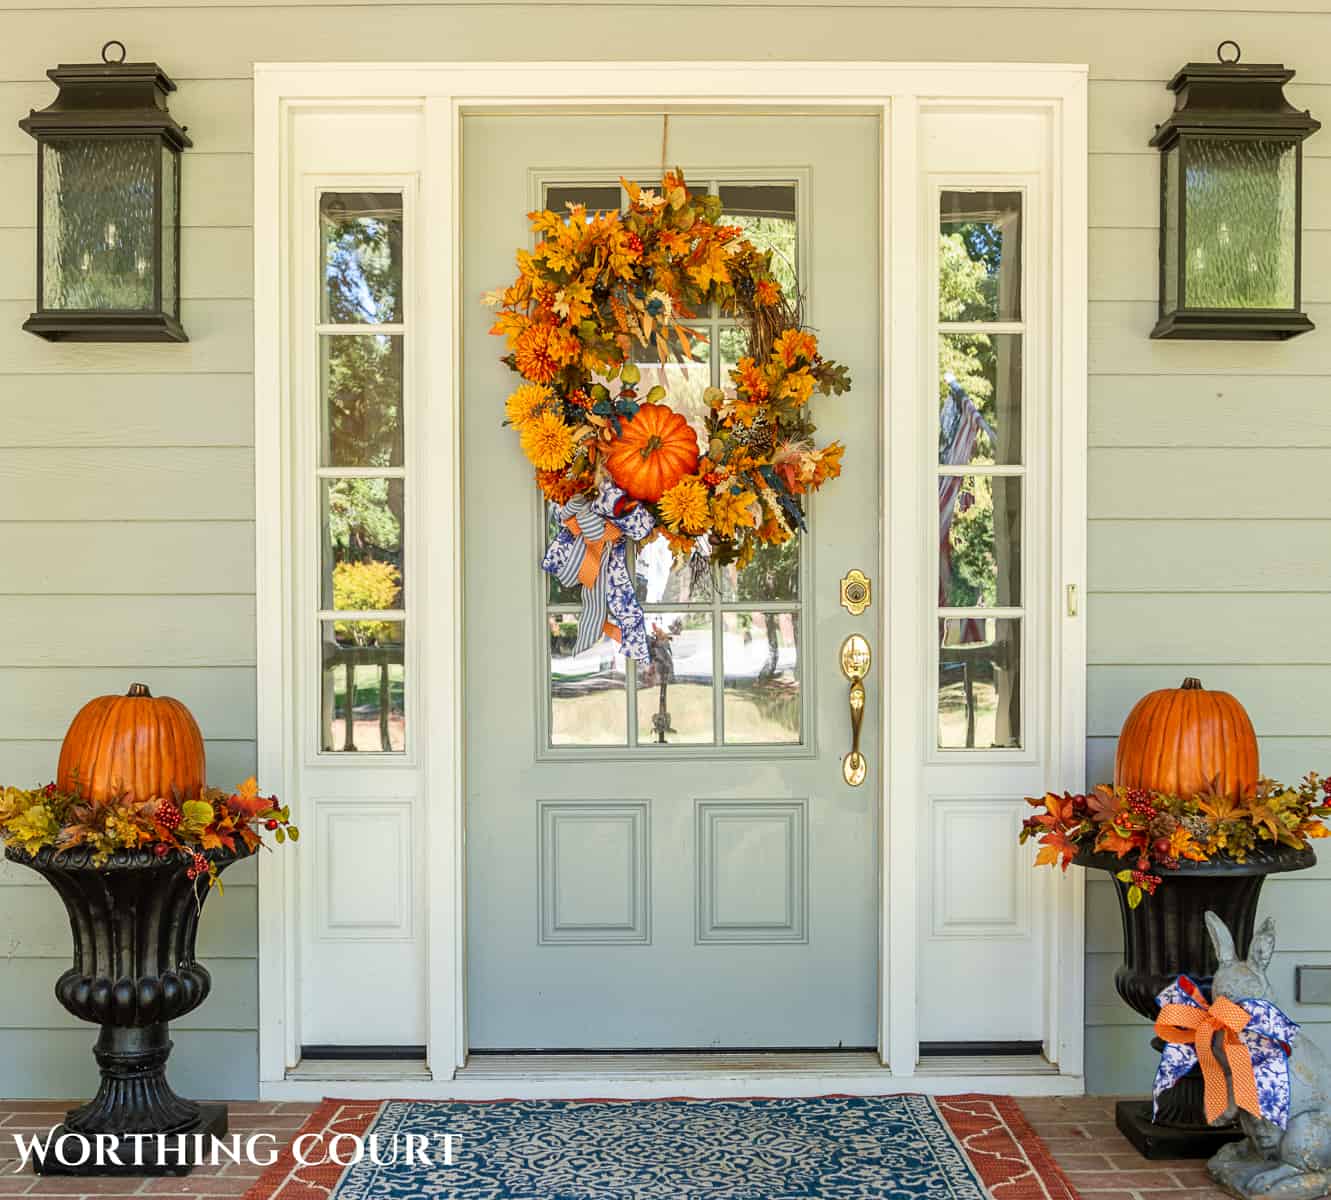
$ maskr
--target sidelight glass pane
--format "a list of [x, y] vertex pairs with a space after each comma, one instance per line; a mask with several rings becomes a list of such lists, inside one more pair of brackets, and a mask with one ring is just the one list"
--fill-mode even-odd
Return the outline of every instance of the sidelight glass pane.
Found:
[[1015, 465], [1022, 462], [1022, 336], [1013, 334], [941, 334], [939, 340], [939, 464], [953, 466], [988, 464]]
[[795, 183], [763, 183], [759, 184], [721, 184], [718, 191], [723, 205], [723, 222], [741, 227], [745, 237], [760, 249], [770, 253], [772, 272], [790, 299], [794, 300], [799, 294], [797, 207], [797, 192]]
[[1254, 139], [1188, 138], [1185, 145], [1186, 308], [1267, 308], [1290, 309], [1294, 308], [1297, 143], [1288, 140]]
[[154, 264], [157, 229], [154, 219], [154, 193], [161, 142], [157, 137], [134, 138], [62, 138], [42, 143], [42, 307], [49, 309], [98, 310], [151, 310], [154, 300]]
[[939, 620], [938, 741], [939, 749], [966, 749], [1013, 748], [1021, 746], [1021, 620], [976, 617]]
[[404, 485], [402, 479], [357, 478], [321, 481], [322, 549], [322, 608], [342, 610], [378, 611], [403, 608], [403, 547]]
[[403, 200], [400, 192], [331, 192], [320, 195], [319, 208], [323, 283], [320, 321], [335, 324], [382, 324], [403, 322]]
[[938, 478], [940, 529], [939, 594], [942, 607], [1017, 607], [1021, 605], [1022, 478], [1009, 476], [949, 475]]
[[711, 744], [714, 740], [713, 688], [714, 684], [712, 617], [706, 613], [651, 613], [647, 615], [651, 661], [647, 668], [637, 667], [637, 735], [639, 746], [662, 744]]
[[944, 190], [940, 202], [939, 287], [939, 319], [945, 321], [1012, 321], [1021, 320], [1022, 226], [1022, 193], [1018, 191], [974, 191]]
[[778, 545], [762, 544], [750, 562], [742, 570], [732, 563], [722, 567], [718, 571], [722, 601], [729, 602], [776, 603], [797, 601], [799, 597], [801, 536], [796, 536]]
[[321, 467], [380, 467], [403, 465], [403, 337], [396, 335], [327, 335], [319, 338], [321, 361]]
[[617, 644], [605, 637], [584, 652], [577, 652], [578, 611], [567, 610], [548, 614], [546, 618], [551, 707], [550, 737], [552, 746], [586, 746], [625, 745], [627, 741], [627, 707], [624, 659], [617, 654]]
[[621, 190], [618, 182], [604, 183], [552, 184], [545, 186], [544, 209], [566, 215], [569, 205], [582, 204], [589, 215], [599, 212], [613, 212], [621, 209]]
[[645, 604], [684, 604], [711, 603], [714, 593], [711, 563], [707, 555], [706, 539], [700, 539], [692, 556], [686, 561], [676, 561], [664, 537], [659, 537], [634, 551], [634, 583], [639, 600]]
[[723, 616], [724, 710], [725, 743], [730, 744], [792, 744], [801, 742], [801, 672], [798, 657], [798, 612], [727, 612]]
[[323, 621], [322, 625], [321, 750], [328, 752], [404, 752], [405, 748], [405, 694], [404, 623], [400, 621]]

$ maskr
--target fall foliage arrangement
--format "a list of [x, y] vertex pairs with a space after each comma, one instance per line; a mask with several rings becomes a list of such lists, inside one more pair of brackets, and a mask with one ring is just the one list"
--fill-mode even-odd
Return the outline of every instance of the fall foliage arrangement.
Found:
[[1161, 689], [1141, 698], [1125, 721], [1117, 746], [1114, 785], [1099, 785], [1090, 794], [1052, 793], [1026, 801], [1040, 811], [1023, 821], [1020, 842], [1035, 838], [1040, 846], [1034, 865], [1059, 865], [1063, 869], [1092, 853], [1112, 854], [1126, 863], [1114, 876], [1127, 886], [1128, 905], [1135, 907], [1163, 881], [1157, 870], [1177, 871], [1184, 863], [1227, 859], [1241, 863], [1262, 844], [1302, 849], [1309, 839], [1329, 836], [1323, 821], [1331, 817], [1331, 780], [1310, 772], [1295, 788], [1259, 776], [1256, 736], [1243, 706], [1228, 693], [1205, 690], [1197, 679], [1188, 678], [1179, 689]]
[[232, 793], [205, 786], [205, 755], [202, 734], [186, 706], [170, 697], [153, 697], [144, 685], [134, 684], [125, 696], [102, 696], [87, 703], [74, 718], [62, 745], [56, 780], [41, 788], [0, 788], [0, 840], [32, 856], [44, 849], [89, 851], [94, 865], [102, 865], [118, 852], [146, 850], [163, 859], [175, 855], [186, 867], [187, 878], [220, 885], [217, 869], [206, 852], [225, 850], [244, 856], [259, 850], [269, 833], [277, 843], [300, 838], [287, 807], [261, 793], [253, 777]]
[[[659, 193], [621, 179], [629, 199], [627, 212], [591, 212], [575, 204], [564, 214], [547, 211], [528, 214], [539, 240], [534, 249], [517, 251], [518, 276], [511, 285], [487, 294], [484, 301], [497, 311], [492, 332], [507, 339], [506, 364], [524, 380], [506, 399], [506, 415], [535, 471], [536, 484], [557, 505], [619, 489], [606, 516], [620, 516], [626, 506], [645, 506], [653, 519], [641, 542], [663, 536], [680, 559], [702, 551], [711, 562], [747, 564], [760, 544], [785, 542], [804, 526], [803, 497], [840, 473], [843, 444], [816, 445], [808, 406], [813, 393], [840, 394], [851, 386], [846, 368], [822, 357], [815, 335], [801, 328], [797, 305], [774, 278], [770, 257], [743, 237], [740, 227], [724, 223], [719, 197], [690, 193], [680, 172], [666, 172]], [[708, 408], [702, 435], [666, 403], [666, 388], [657, 385], [640, 396], [638, 358], [691, 360], [703, 334], [688, 323], [709, 304], [740, 321], [748, 345], [729, 375], [731, 388], [709, 387], [703, 395]]]

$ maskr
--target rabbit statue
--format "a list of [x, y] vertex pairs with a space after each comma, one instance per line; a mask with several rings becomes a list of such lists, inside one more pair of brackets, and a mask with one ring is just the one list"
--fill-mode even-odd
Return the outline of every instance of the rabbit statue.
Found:
[[[1331, 1193], [1331, 1067], [1317, 1045], [1299, 1033], [1293, 1042], [1288, 1063], [1290, 1095], [1287, 1126], [1283, 1129], [1270, 1120], [1237, 1110], [1246, 1139], [1227, 1144], [1207, 1162], [1209, 1174], [1224, 1190], [1244, 1200], [1313, 1200]], [[1213, 998], [1224, 997], [1237, 1003], [1246, 999], [1267, 999], [1271, 990], [1266, 973], [1275, 949], [1275, 926], [1268, 917], [1256, 931], [1247, 960], [1238, 959], [1230, 930], [1214, 912], [1205, 913], [1205, 923], [1219, 961], [1212, 983]], [[1218, 1120], [1231, 1122], [1236, 1112], [1232, 1075], [1218, 1034], [1214, 1046], [1224, 1071], [1229, 1106]]]

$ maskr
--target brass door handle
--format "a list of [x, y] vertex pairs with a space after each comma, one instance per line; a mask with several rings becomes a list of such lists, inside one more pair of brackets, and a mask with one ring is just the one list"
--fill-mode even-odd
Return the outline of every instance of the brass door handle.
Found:
[[872, 655], [868, 641], [861, 634], [852, 634], [843, 641], [840, 653], [841, 669], [850, 683], [849, 698], [852, 738], [852, 748], [843, 760], [843, 777], [849, 786], [856, 787], [863, 783], [867, 774], [867, 761], [859, 748], [866, 696], [863, 680], [871, 667]]

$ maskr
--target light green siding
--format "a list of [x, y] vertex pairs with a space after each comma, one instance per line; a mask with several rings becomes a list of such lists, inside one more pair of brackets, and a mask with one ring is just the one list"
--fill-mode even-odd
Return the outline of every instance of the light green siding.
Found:
[[[1325, 120], [1331, 115], [1331, 19], [1322, 0], [1283, 0], [1276, 14], [1242, 0], [828, 0], [766, 8], [747, 0], [691, 8], [678, 41], [661, 33], [666, 10], [647, 0], [594, 5], [570, 21], [563, 5], [424, 0], [375, 5], [265, 0], [0, 0], [0, 393], [5, 419], [0, 460], [0, 780], [49, 777], [66, 720], [81, 699], [141, 679], [198, 712], [218, 782], [252, 770], [255, 707], [252, 536], [251, 70], [254, 60], [580, 59], [614, 46], [627, 58], [980, 60], [1090, 62], [1090, 118], [1090, 778], [1111, 771], [1114, 733], [1135, 696], [1194, 673], [1245, 698], [1261, 737], [1265, 766], [1282, 776], [1331, 761], [1331, 491], [1331, 134], [1307, 144], [1305, 296], [1318, 331], [1284, 345], [1153, 343], [1158, 165], [1145, 140], [1171, 107], [1162, 83], [1187, 59], [1208, 59], [1220, 38], [1237, 38], [1251, 61], [1285, 61], [1300, 73], [1289, 97]], [[13, 122], [54, 95], [43, 73], [58, 62], [89, 60], [110, 37], [125, 41], [134, 60], [156, 59], [181, 85], [171, 107], [196, 140], [183, 173], [183, 346], [51, 346], [18, 329], [33, 303], [34, 145]], [[64, 937], [44, 891], [20, 882], [0, 874], [6, 960], [0, 960], [0, 1095], [82, 1093], [91, 1086], [90, 1033], [72, 1028], [39, 986], [58, 966]], [[206, 948], [218, 965], [219, 993], [178, 1038], [176, 1081], [192, 1094], [255, 1093], [254, 893], [236, 885], [211, 910]], [[1090, 894], [1088, 1083], [1095, 1090], [1141, 1090], [1150, 1049], [1109, 986], [1119, 935], [1107, 885]], [[1268, 904], [1283, 923], [1274, 983], [1288, 1001], [1294, 962], [1331, 962], [1331, 939], [1317, 915], [1331, 906], [1331, 873], [1270, 884]], [[1331, 1019], [1331, 1008], [1295, 1011], [1316, 1027]]]

